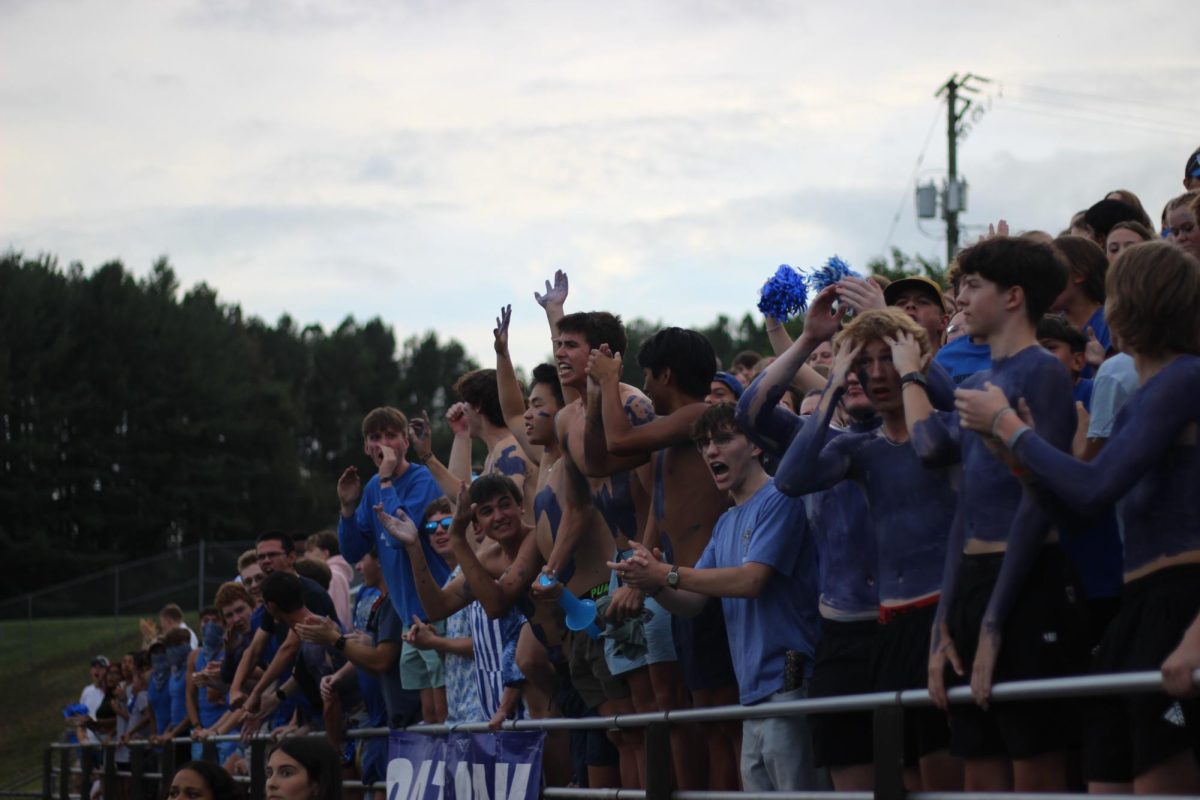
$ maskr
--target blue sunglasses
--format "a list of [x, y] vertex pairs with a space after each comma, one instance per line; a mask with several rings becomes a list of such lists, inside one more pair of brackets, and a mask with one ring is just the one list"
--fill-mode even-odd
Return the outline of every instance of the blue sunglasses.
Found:
[[423, 525], [423, 530], [429, 533], [436, 532], [439, 527], [443, 527], [448, 531], [452, 524], [454, 518], [447, 517], [439, 521], [428, 521]]

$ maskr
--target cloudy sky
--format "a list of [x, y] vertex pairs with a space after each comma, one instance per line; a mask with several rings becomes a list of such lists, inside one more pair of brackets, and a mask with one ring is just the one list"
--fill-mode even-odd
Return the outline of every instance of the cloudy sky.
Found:
[[945, 115], [933, 93], [953, 73], [972, 72], [994, 80], [979, 97], [988, 107], [960, 147], [960, 170], [970, 183], [969, 226], [1004, 216], [1017, 228], [1061, 229], [1073, 212], [1120, 186], [1138, 192], [1153, 215], [1179, 190], [1184, 160], [1200, 140], [1194, 87], [1200, 61], [1182, 2], [1055, 2], [777, 2], [773, 0], [612, 0], [606, 3], [449, 0], [106, 2], [0, 0], [0, 229], [4, 246], [95, 266], [115, 258], [140, 275], [166, 253], [186, 287], [203, 280], [254, 315], [334, 325], [347, 315], [385, 317], [402, 337], [431, 328], [455, 336], [487, 362], [496, 307], [514, 302], [514, 355], [527, 365], [548, 352], [542, 318], [530, 295], [559, 266], [571, 274], [574, 309], [601, 308], [687, 325], [753, 309], [757, 288], [777, 264], [813, 265], [836, 253], [857, 265], [893, 246], [943, 258], [942, 225], [913, 218], [913, 177], [940, 180], [945, 168]]

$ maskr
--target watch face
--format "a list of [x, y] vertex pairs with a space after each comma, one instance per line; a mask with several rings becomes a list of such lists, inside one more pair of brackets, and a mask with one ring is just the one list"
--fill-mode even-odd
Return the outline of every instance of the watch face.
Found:
[[672, 587], [676, 587], [678, 583], [679, 577], [679, 572], [673, 570], [668, 573], [667, 578], [667, 584]]

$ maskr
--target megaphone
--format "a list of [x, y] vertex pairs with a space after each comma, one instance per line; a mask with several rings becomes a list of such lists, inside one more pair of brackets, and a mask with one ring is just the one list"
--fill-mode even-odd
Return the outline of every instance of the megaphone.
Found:
[[[590, 599], [581, 599], [576, 597], [564, 588], [559, 598], [559, 605], [563, 608], [568, 629], [578, 632], [583, 630], [592, 640], [598, 640], [601, 631], [596, 622], [595, 602]], [[558, 583], [557, 579], [543, 573], [538, 580], [543, 587], [551, 587]]]

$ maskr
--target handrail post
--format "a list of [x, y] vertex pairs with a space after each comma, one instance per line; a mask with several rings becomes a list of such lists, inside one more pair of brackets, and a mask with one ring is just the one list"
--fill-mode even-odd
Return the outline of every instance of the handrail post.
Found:
[[266, 772], [266, 740], [261, 737], [257, 736], [251, 740], [250, 753], [250, 800], [264, 800], [265, 796]]
[[875, 800], [905, 800], [904, 775], [904, 710], [900, 703], [900, 693], [897, 691], [895, 703], [875, 708], [873, 715], [874, 773], [875, 786], [874, 795]]
[[645, 755], [646, 771], [645, 794], [646, 800], [670, 800], [672, 789], [672, 760], [669, 723], [657, 722], [646, 725], [645, 738]]
[[48, 746], [44, 752], [43, 765], [43, 779], [42, 796], [43, 800], [52, 800], [53, 772], [53, 749]]
[[161, 744], [161, 754], [159, 771], [161, 776], [159, 780], [157, 795], [164, 798], [168, 792], [176, 770], [176, 744], [173, 739], [168, 739]]
[[145, 745], [130, 745], [130, 785], [129, 800], [142, 800], [144, 795]]
[[103, 789], [105, 798], [116, 798], [116, 793], [117, 770], [115, 755], [116, 751], [114, 746], [107, 745], [101, 750], [104, 763]]
[[[71, 748], [62, 748], [60, 752], [59, 795], [61, 800], [69, 800], [70, 796], [71, 756]], [[81, 754], [80, 762], [82, 767], [83, 759]], [[82, 748], [79, 752], [82, 754]]]

